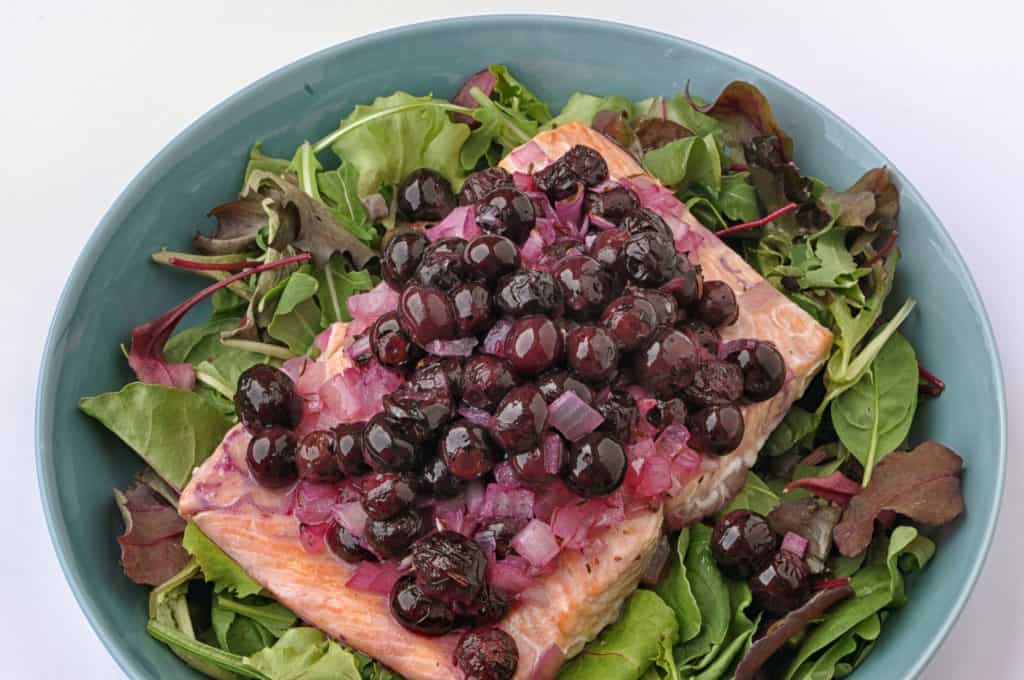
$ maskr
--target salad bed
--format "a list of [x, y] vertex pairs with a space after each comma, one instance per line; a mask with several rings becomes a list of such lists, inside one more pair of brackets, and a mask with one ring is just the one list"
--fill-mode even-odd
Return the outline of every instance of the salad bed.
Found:
[[[882, 309], [895, 276], [898, 197], [883, 168], [868, 173], [846, 192], [836, 192], [801, 174], [791, 160], [792, 142], [778, 127], [763, 97], [750, 85], [734, 82], [707, 111], [687, 94], [639, 102], [576, 94], [556, 118], [502, 67], [492, 67], [471, 79], [452, 101], [398, 94], [358, 109], [324, 140], [300, 146], [292, 160], [267, 158], [254, 148], [240, 200], [214, 209], [219, 225], [214, 237], [196, 237], [199, 254], [158, 252], [154, 260], [218, 279], [209, 323], [170, 336], [188, 306], [134, 331], [128, 359], [140, 380], [118, 393], [83, 400], [83, 406], [137, 450], [167, 484], [150, 474], [118, 498], [129, 526], [121, 541], [128, 575], [155, 584], [149, 631], [206, 672], [264, 677], [308, 677], [324, 668], [372, 677], [389, 672], [296, 624], [294, 616], [267, 598], [210, 543], [173, 513], [175, 495], [233, 422], [235, 387], [246, 368], [317, 355], [316, 337], [333, 321], [349, 319], [348, 297], [378, 285], [372, 257], [399, 214], [397, 186], [418, 168], [429, 167], [457, 188], [468, 172], [488, 166], [543, 127], [576, 120], [592, 125], [637, 154], [646, 168], [679, 195], [706, 226], [717, 231], [780, 290], [836, 333], [836, 347], [822, 378], [772, 435], [756, 472], [729, 508], [767, 515], [777, 533], [803, 535], [808, 565], [826, 574], [815, 585], [851, 590], [846, 601], [813, 615], [814, 627], [788, 632], [771, 664], [780, 677], [833, 677], [854, 668], [871, 649], [887, 611], [904, 603], [901, 572], [923, 567], [935, 547], [905, 517], [939, 523], [919, 505], [901, 501], [935, 481], [921, 464], [896, 465], [922, 390], [935, 397], [941, 383], [921, 379], [913, 350], [896, 330], [914, 303], [883, 322]], [[629, 602], [622, 618], [562, 671], [566, 676], [637, 677], [742, 677], [742, 663], [774, 637], [744, 581], [725, 577], [713, 556], [711, 529], [697, 524], [673, 539], [675, 550], [654, 594], [642, 589]], [[326, 171], [316, 155], [330, 146], [344, 162]], [[940, 455], [932, 444], [912, 452], [927, 464]], [[849, 529], [835, 534], [839, 555], [831, 548], [829, 521]], [[188, 562], [181, 573], [166, 573], [175, 559]], [[950, 508], [951, 497], [920, 496]], [[890, 528], [871, 532], [879, 513]], [[622, 656], [621, 670], [607, 659], [610, 652]], [[959, 465], [940, 478], [954, 480]], [[195, 580], [200, 572], [212, 589]], [[183, 441], [182, 423], [192, 428]]]

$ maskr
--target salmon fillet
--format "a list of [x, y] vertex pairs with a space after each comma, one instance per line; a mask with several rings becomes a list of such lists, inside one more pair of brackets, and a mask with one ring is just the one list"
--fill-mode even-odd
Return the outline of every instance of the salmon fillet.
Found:
[[[416, 635], [401, 627], [390, 614], [387, 596], [346, 588], [356, 569], [325, 551], [308, 553], [300, 542], [298, 520], [292, 515], [272, 512], [287, 507], [283, 492], [264, 489], [255, 484], [247, 469], [245, 456], [250, 436], [240, 425], [229, 432], [215, 453], [198, 468], [180, 498], [179, 512], [194, 523], [253, 578], [302, 619], [348, 645], [373, 656], [410, 680], [439, 680], [457, 677], [451, 656], [458, 638], [456, 634], [433, 638]], [[554, 676], [564, 660], [574, 655], [604, 627], [616, 619], [623, 601], [636, 587], [661, 534], [663, 515], [655, 507], [610, 528], [586, 554], [568, 550], [561, 552], [555, 570], [524, 591], [501, 626], [516, 640], [520, 655], [516, 680], [545, 680]], [[347, 325], [335, 324], [322, 358], [329, 377], [352, 365], [343, 347]]]
[[[755, 338], [773, 342], [784, 356], [790, 377], [781, 391], [769, 401], [744, 406], [745, 435], [740, 445], [734, 452], [720, 458], [716, 469], [701, 474], [665, 503], [666, 522], [672, 528], [679, 528], [714, 513], [742, 488], [749, 468], [753, 466], [761, 447], [828, 357], [833, 335], [798, 306], [790, 301], [693, 216], [683, 202], [667, 195], [656, 210], [672, 227], [683, 227], [697, 235], [701, 242], [696, 254], [706, 280], [720, 280], [729, 284], [736, 294], [739, 308], [738, 322], [719, 330], [723, 341], [745, 338]], [[593, 148], [605, 158], [611, 179], [627, 178], [632, 181], [657, 183], [630, 154], [603, 135], [576, 121], [539, 134], [525, 146], [535, 145], [531, 153], [512, 153], [499, 164], [510, 172], [529, 172], [543, 167], [560, 157], [574, 145], [580, 144]], [[546, 160], [537, 162], [538, 150]]]

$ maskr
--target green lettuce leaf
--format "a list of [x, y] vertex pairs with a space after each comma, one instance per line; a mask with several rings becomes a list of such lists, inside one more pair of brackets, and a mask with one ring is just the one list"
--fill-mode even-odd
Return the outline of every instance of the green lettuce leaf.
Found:
[[190, 478], [192, 470], [212, 454], [233, 422], [199, 394], [171, 387], [134, 382], [117, 391], [80, 399], [79, 406], [83, 412], [99, 421], [142, 457], [156, 472], [176, 490], [180, 491]]
[[[469, 126], [452, 122], [445, 108], [433, 104], [451, 104], [431, 97], [415, 97], [401, 91], [389, 96], [376, 98], [372, 105], [360, 105], [341, 123], [340, 130], [378, 114], [386, 114], [356, 127], [334, 139], [332, 147], [336, 154], [359, 171], [358, 192], [360, 196], [365, 196], [397, 184], [412, 170], [425, 167], [443, 174], [457, 190], [466, 174], [460, 162], [460, 151], [470, 134]], [[395, 113], [385, 113], [398, 107], [410, 107]]]
[[605, 110], [623, 111], [628, 115], [632, 115], [633, 105], [631, 101], [622, 97], [615, 96], [607, 97], [600, 97], [584, 93], [573, 93], [558, 115], [550, 121], [546, 127], [552, 128], [575, 121], [588, 125], [592, 124], [594, 116], [600, 111]]
[[740, 222], [750, 222], [759, 219], [761, 215], [757, 201], [756, 192], [749, 180], [749, 172], [740, 172], [724, 175], [721, 179], [721, 185], [717, 199], [717, 203], [722, 212], [732, 220]]
[[325, 636], [321, 631], [306, 626], [289, 629], [274, 645], [248, 657], [244, 663], [271, 680], [362, 680], [356, 656]]
[[261, 302], [261, 306], [271, 299], [276, 299], [276, 305], [272, 320], [268, 323], [267, 331], [271, 337], [285, 344], [294, 354], [311, 356], [317, 352], [313, 341], [322, 329], [320, 322], [321, 312], [314, 299], [318, 289], [318, 279], [307, 273], [299, 271], [292, 274], [282, 286], [275, 287]]
[[696, 183], [708, 188], [716, 196], [721, 188], [721, 162], [716, 141], [711, 133], [700, 137], [695, 136], [679, 139], [646, 153], [643, 158], [645, 168], [667, 186]]
[[328, 207], [338, 222], [365, 244], [372, 246], [377, 243], [378, 235], [371, 222], [365, 206], [360, 200], [358, 190], [359, 172], [351, 163], [342, 163], [338, 169], [317, 173], [317, 182], [321, 201]]
[[558, 676], [559, 680], [635, 680], [643, 675], [647, 669], [657, 662], [670, 673], [675, 671], [671, 659], [673, 646], [679, 638], [675, 612], [653, 592], [646, 590], [637, 590], [627, 601], [619, 619], [604, 630], [598, 638], [588, 644], [580, 654], [565, 665]]
[[316, 272], [317, 285], [316, 300], [321, 312], [320, 325], [324, 328], [335, 322], [351, 320], [347, 305], [348, 296], [368, 291], [376, 285], [369, 271], [351, 269], [341, 256], [336, 255], [321, 269]]
[[730, 670], [745, 654], [751, 643], [761, 616], [753, 620], [747, 616], [746, 609], [752, 604], [752, 592], [745, 582], [730, 582], [729, 587], [732, 616], [726, 639], [722, 644], [715, 647], [705, 658], [694, 664], [699, 671], [692, 676], [692, 680], [721, 680], [731, 676]]
[[668, 570], [656, 586], [656, 592], [673, 610], [676, 614], [679, 632], [679, 642], [686, 642], [697, 636], [700, 631], [702, 618], [700, 609], [694, 596], [687, 576], [686, 557], [690, 540], [690, 529], [684, 528], [679, 534], [676, 544], [676, 549], [672, 555]]
[[186, 550], [193, 556], [200, 567], [205, 580], [213, 584], [215, 592], [220, 593], [229, 591], [241, 598], [260, 593], [263, 588], [242, 570], [240, 566], [229, 557], [200, 530], [193, 522], [189, 522], [184, 535], [183, 544]]
[[769, 456], [778, 456], [795, 449], [808, 450], [821, 421], [814, 414], [798, 406], [793, 406], [787, 413], [780, 424], [772, 431], [762, 451]]
[[683, 666], [704, 657], [724, 641], [730, 623], [731, 611], [728, 586], [711, 553], [712, 528], [699, 523], [690, 527], [690, 540], [686, 557], [687, 576], [701, 615], [701, 627], [698, 635], [680, 646], [676, 653], [676, 664]]
[[545, 123], [551, 119], [551, 114], [547, 104], [535, 95], [519, 81], [511, 75], [508, 68], [501, 64], [492, 64], [487, 68], [496, 78], [494, 90], [498, 103], [511, 110], [520, 112], [539, 124]]
[[773, 490], [758, 476], [754, 472], [750, 471], [741, 490], [719, 514], [723, 514], [740, 509], [752, 511], [762, 515], [768, 515], [779, 504], [780, 500]]

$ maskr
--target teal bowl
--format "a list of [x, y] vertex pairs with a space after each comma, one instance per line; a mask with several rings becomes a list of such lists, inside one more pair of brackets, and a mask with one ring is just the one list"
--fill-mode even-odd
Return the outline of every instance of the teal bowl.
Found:
[[[171, 141], [125, 189], [98, 226], [71, 273], [56, 310], [44, 351], [37, 397], [36, 441], [41, 494], [54, 547], [76, 598], [104, 644], [130, 678], [145, 679], [198, 677], [145, 632], [147, 590], [122, 577], [114, 537], [122, 530], [110, 489], [124, 485], [140, 469], [140, 461], [113, 436], [77, 411], [78, 397], [119, 388], [132, 378], [119, 349], [134, 325], [157, 316], [197, 289], [197, 280], [152, 265], [148, 256], [163, 245], [184, 250], [209, 207], [234, 197], [251, 143], [260, 140], [273, 155], [288, 155], [301, 142], [328, 133], [353, 106], [397, 89], [451, 96], [465, 77], [490, 62], [504, 62], [544, 99], [558, 107], [575, 90], [639, 97], [680, 92], [689, 78], [694, 92], [713, 96], [731, 79], [750, 80], [766, 93], [783, 127], [797, 140], [796, 156], [803, 170], [837, 186], [847, 186], [869, 167], [892, 164], [862, 136], [819, 103], [759, 69], [715, 51], [675, 37], [621, 25], [580, 19], [533, 16], [501, 16], [455, 19], [390, 30], [333, 47], [274, 72], [220, 104]], [[894, 297], [914, 296], [920, 303], [904, 327], [924, 364], [946, 379], [947, 392], [921, 408], [913, 437], [938, 439], [964, 454], [967, 513], [941, 536], [935, 560], [910, 587], [910, 605], [891, 618], [875, 652], [855, 676], [860, 680], [912, 678], [922, 669], [950, 629], [975, 584], [991, 542], [1004, 482], [1006, 457], [1006, 417], [1001, 370], [990, 325], [972, 278], [948, 233], [906, 177], [892, 169], [902, 193], [901, 242], [906, 246]]]

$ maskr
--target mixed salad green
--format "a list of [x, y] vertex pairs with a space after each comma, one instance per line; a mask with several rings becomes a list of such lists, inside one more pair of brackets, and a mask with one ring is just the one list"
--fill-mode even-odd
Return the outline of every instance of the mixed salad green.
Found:
[[[849, 675], [871, 653], [891, 613], [906, 604], [905, 575], [925, 567], [936, 547], [915, 519], [935, 525], [953, 519], [940, 508], [958, 507], [958, 483], [936, 495], [932, 481], [956, 479], [960, 465], [943, 465], [935, 443], [901, 452], [922, 398], [939, 396], [943, 384], [920, 366], [913, 347], [897, 330], [914, 308], [913, 299], [896, 306], [890, 298], [900, 254], [896, 245], [899, 195], [885, 168], [872, 169], [842, 192], [802, 173], [793, 160], [793, 142], [779, 126], [765, 97], [750, 83], [733, 82], [709, 105], [685, 93], [639, 101], [577, 92], [556, 115], [502, 65], [477, 73], [452, 100], [397, 92], [356, 108], [325, 138], [301, 144], [290, 159], [266, 156], [258, 143], [252, 148], [238, 198], [213, 209], [216, 231], [195, 236], [195, 252], [157, 251], [154, 262], [212, 279], [216, 284], [159, 319], [135, 329], [125, 355], [140, 379], [115, 392], [81, 399], [81, 409], [107, 427], [143, 458], [149, 468], [128, 488], [114, 493], [127, 528], [119, 540], [127, 576], [151, 586], [148, 631], [192, 667], [216, 679], [398, 678], [385, 667], [308, 627], [247, 575], [195, 526], [178, 517], [174, 506], [193, 469], [211, 454], [236, 419], [232, 400], [240, 373], [253, 365], [318, 354], [317, 337], [333, 322], [349, 320], [348, 296], [371, 290], [380, 280], [375, 258], [385, 233], [395, 226], [395, 186], [413, 170], [431, 167], [458, 188], [469, 173], [492, 165], [541, 130], [576, 120], [594, 127], [626, 148], [772, 284], [834, 333], [834, 346], [826, 368], [771, 436], [742, 490], [720, 514], [743, 508], [767, 517], [775, 531], [799, 533], [807, 543], [807, 559], [820, 591], [843, 590], [778, 619], [755, 607], [748, 583], [728, 578], [712, 556], [712, 528], [700, 522], [671, 536], [671, 553], [658, 581], [630, 596], [620, 618], [561, 670], [561, 679], [778, 678], [785, 680], [825, 680]], [[174, 333], [183, 313], [207, 298], [210, 310], [207, 322]]]

